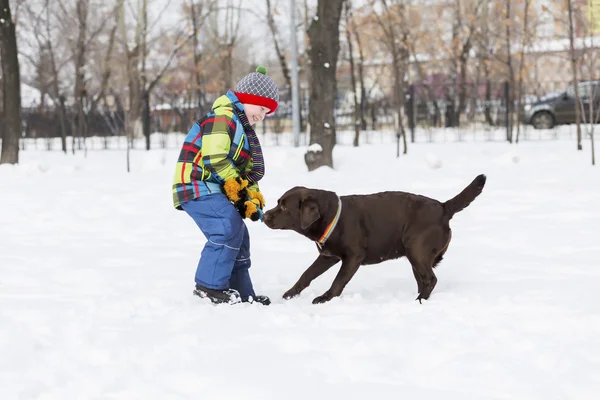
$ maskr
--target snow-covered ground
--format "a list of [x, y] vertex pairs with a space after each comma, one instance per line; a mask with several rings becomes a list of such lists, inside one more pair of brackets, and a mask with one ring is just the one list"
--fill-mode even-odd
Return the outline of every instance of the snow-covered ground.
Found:
[[314, 244], [293, 232], [273, 231], [260, 223], [248, 222], [252, 244], [252, 274], [256, 290], [271, 297], [275, 304], [268, 307], [256, 305], [212, 306], [192, 295], [194, 271], [204, 240], [191, 218], [171, 206], [171, 181], [178, 149], [132, 152], [132, 173], [126, 174], [124, 150], [95, 150], [66, 156], [57, 151], [31, 150], [21, 152], [21, 165], [0, 168], [0, 399], [382, 399], [597, 399], [600, 389], [600, 171], [590, 166], [589, 147], [578, 153], [572, 140], [525, 142], [515, 146], [499, 142], [423, 143], [410, 146], [409, 154], [396, 159], [394, 145], [337, 146], [334, 153], [336, 170], [322, 169], [307, 174], [301, 148], [265, 146], [266, 174], [261, 186], [270, 207], [287, 188], [298, 185], [330, 189], [345, 194], [392, 190], [410, 191], [445, 200], [459, 192], [480, 172], [489, 177], [482, 195], [452, 220], [453, 239], [445, 258], [436, 271], [439, 281], [429, 302], [416, 303], [416, 285], [406, 258], [361, 268], [339, 298], [320, 306], [310, 302], [329, 287], [338, 268], [331, 269], [298, 297], [287, 302], [280, 298], [317, 256]]

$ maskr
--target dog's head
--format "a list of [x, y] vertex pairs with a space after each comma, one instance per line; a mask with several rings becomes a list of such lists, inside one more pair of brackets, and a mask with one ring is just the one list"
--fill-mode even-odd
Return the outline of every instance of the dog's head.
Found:
[[289, 190], [280, 197], [277, 203], [277, 206], [271, 209], [264, 214], [264, 222], [270, 229], [293, 230], [301, 234], [303, 234], [314, 224], [321, 219], [321, 214], [319, 200], [320, 191], [297, 186]]

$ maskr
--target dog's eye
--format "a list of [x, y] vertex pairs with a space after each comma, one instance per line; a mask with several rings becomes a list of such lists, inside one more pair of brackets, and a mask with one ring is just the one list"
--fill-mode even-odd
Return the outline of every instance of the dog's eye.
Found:
[[287, 211], [287, 209], [284, 205], [280, 205], [281, 210], [283, 211]]

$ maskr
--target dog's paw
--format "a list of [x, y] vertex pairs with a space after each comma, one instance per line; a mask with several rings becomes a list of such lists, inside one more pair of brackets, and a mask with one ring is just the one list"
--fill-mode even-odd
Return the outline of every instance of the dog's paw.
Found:
[[300, 293], [300, 291], [293, 288], [284, 293], [282, 297], [286, 300], [292, 299], [294, 297], [298, 296]]
[[327, 291], [322, 295], [315, 298], [312, 302], [314, 304], [321, 304], [329, 301], [333, 298], [332, 297], [329, 291]]
[[427, 300], [429, 297], [429, 295], [423, 296], [425, 295], [420, 294], [419, 295], [415, 300], [418, 300], [420, 304], [422, 304], [422, 300]]

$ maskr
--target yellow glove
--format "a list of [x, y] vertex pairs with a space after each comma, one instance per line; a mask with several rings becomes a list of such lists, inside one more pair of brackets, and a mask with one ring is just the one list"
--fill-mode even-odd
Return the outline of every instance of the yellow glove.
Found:
[[248, 185], [248, 181], [243, 179], [239, 177], [227, 179], [223, 186], [224, 192], [228, 199], [235, 203], [239, 202], [241, 200], [245, 201], [247, 197], [246, 188]]
[[259, 202], [257, 199], [245, 201], [244, 206], [244, 217], [250, 219], [254, 221], [262, 220], [263, 211], [259, 206]]
[[239, 177], [229, 179], [224, 183], [223, 188], [224, 192], [228, 199], [233, 202], [234, 206], [243, 218], [248, 218], [253, 221], [262, 220], [263, 210], [265, 203], [263, 195], [259, 191], [250, 189], [248, 187], [249, 182]]
[[264, 197], [261, 192], [250, 189], [247, 189], [248, 195], [248, 196], [252, 202], [256, 204], [259, 208], [264, 209], [265, 203]]

